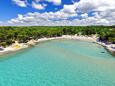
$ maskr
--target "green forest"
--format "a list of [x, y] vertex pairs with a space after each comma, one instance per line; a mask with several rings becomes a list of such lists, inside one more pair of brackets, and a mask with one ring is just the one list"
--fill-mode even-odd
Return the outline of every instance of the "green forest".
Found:
[[107, 43], [114, 43], [115, 45], [115, 26], [1, 26], [0, 29], [0, 46], [5, 46], [3, 47], [10, 45], [15, 42], [15, 40], [19, 41], [21, 43], [25, 43], [29, 40], [31, 39], [35, 39], [35, 40], [39, 38], [46, 37], [58, 37], [64, 35], [73, 35], [77, 34], [80, 35], [91, 36], [96, 34], [99, 38], [99, 40]]

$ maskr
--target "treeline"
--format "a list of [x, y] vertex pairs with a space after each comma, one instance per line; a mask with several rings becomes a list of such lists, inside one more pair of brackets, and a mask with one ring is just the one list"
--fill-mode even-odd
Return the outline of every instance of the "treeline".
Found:
[[81, 35], [85, 35], [90, 36], [96, 34], [99, 36], [99, 40], [102, 41], [109, 43], [115, 43], [115, 26], [51, 26], [53, 27], [47, 26], [25, 26], [21, 27], [21, 26], [19, 27], [15, 26], [17, 27], [9, 26], [4, 26], [2, 27], [1, 25], [0, 30], [0, 46], [4, 46], [4, 47], [11, 44], [15, 42], [15, 40], [19, 41], [21, 43], [25, 43], [29, 40], [31, 39], [35, 39], [35, 40], [39, 38], [46, 37], [55, 37], [65, 35], [74, 35], [76, 34]]

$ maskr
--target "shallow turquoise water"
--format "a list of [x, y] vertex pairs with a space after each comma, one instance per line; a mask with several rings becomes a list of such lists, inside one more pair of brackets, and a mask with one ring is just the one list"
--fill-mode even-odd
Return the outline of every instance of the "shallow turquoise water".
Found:
[[[53, 41], [49, 41], [41, 43], [31, 48], [16, 52], [15, 53], [3, 56], [0, 57], [0, 86], [115, 86], [115, 57], [110, 54], [102, 47], [96, 44], [89, 42], [80, 41], [72, 40], [51, 40]], [[105, 52], [106, 53], [101, 53], [101, 52]]]

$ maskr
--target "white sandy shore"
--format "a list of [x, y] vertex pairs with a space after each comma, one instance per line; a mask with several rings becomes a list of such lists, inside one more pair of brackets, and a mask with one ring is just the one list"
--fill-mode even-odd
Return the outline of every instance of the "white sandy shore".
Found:
[[0, 55], [6, 54], [7, 53], [12, 52], [26, 48], [28, 48], [28, 45], [25, 43], [20, 43], [19, 45], [21, 46], [18, 48], [13, 47], [13, 45], [9, 46], [5, 48], [2, 48], [4, 49], [0, 51]]
[[105, 49], [107, 49], [111, 52], [115, 52], [115, 44], [108, 44], [108, 45], [104, 43], [100, 42], [97, 41], [98, 38], [95, 36], [90, 37], [86, 36], [82, 36], [72, 35], [64, 35], [60, 37], [44, 38], [41, 38], [37, 40], [31, 40], [26, 43], [21, 43], [17, 45], [20, 47], [16, 48], [18, 47], [12, 47], [16, 44], [14, 44], [8, 47], [4, 48], [2, 49], [4, 50], [0, 50], [0, 55], [6, 53], [7, 52], [16, 51], [22, 49], [27, 48], [31, 45], [35, 45], [37, 43], [50, 40], [59, 39], [69, 39], [82, 40], [94, 42], [99, 44], [105, 47], [107, 48]]

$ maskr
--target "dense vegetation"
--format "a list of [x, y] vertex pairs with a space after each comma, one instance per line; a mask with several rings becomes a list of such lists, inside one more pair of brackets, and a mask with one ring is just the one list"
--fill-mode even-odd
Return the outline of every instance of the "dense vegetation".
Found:
[[99, 36], [100, 41], [103, 41], [109, 43], [115, 43], [115, 26], [57, 26], [53, 27], [43, 26], [35, 26], [19, 27], [14, 27], [8, 26], [4, 27], [6, 26], [2, 27], [1, 25], [0, 30], [0, 46], [6, 46], [11, 44], [16, 40], [20, 42], [20, 43], [24, 43], [31, 39], [36, 39], [44, 37], [55, 37], [65, 35], [72, 35], [76, 34], [81, 35], [86, 35], [90, 36], [96, 34]]

